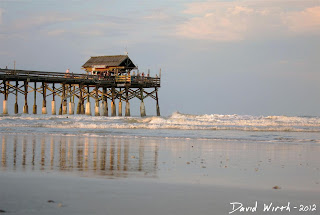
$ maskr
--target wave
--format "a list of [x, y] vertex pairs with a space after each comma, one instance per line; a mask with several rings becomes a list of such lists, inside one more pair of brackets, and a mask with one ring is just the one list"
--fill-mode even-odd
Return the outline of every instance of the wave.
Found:
[[24, 127], [32, 127], [70, 129], [153, 129], [151, 130], [162, 129], [189, 130], [226, 130], [249, 131], [296, 132], [320, 132], [320, 118], [316, 117], [264, 116], [236, 115], [222, 115], [216, 114], [194, 115], [175, 112], [170, 117], [156, 117], [154, 116], [142, 118], [138, 117], [94, 117], [78, 115], [68, 116], [29, 115], [11, 116], [0, 117], [0, 127], [9, 127], [13, 128]]

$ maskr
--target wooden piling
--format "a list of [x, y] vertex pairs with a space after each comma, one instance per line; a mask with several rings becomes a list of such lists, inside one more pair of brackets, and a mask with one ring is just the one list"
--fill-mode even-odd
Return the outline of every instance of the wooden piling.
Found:
[[90, 96], [90, 87], [91, 86], [87, 85], [87, 100], [85, 114], [89, 116], [91, 116], [91, 111]]
[[19, 85], [18, 87], [18, 81], [16, 81], [15, 94], [15, 98], [14, 113], [17, 114], [18, 114], [18, 89]]
[[52, 115], [56, 115], [56, 109], [55, 94], [55, 83], [53, 83], [52, 86], [53, 93], [52, 96], [53, 94], [53, 99], [51, 103], [52, 111]]
[[36, 96], [37, 82], [34, 82], [34, 101], [33, 110], [33, 114], [37, 114], [37, 109]]
[[66, 90], [66, 86], [65, 84], [61, 85], [63, 86], [63, 92], [62, 107], [62, 113], [63, 115], [67, 114], [67, 105]]
[[103, 87], [103, 116], [108, 116], [108, 110], [107, 95], [107, 88], [105, 87]]
[[119, 91], [120, 92], [119, 95], [120, 93], [119, 98], [119, 103], [118, 112], [118, 116], [122, 116], [122, 100], [121, 87]]
[[24, 92], [25, 100], [23, 109], [23, 113], [27, 114], [29, 113], [28, 110], [28, 103], [27, 99], [28, 93], [28, 82], [26, 81], [24, 81]]
[[95, 87], [95, 95], [96, 93], [95, 97], [96, 95], [95, 102], [95, 116], [100, 116], [99, 105], [99, 101], [98, 88], [99, 88], [97, 84]]
[[8, 102], [7, 104], [8, 96], [8, 88], [7, 81], [5, 80], [3, 81], [4, 87], [4, 94], [3, 109], [3, 114], [8, 114]]
[[127, 85], [125, 89], [126, 99], [125, 112], [125, 116], [130, 116], [130, 105], [128, 95], [128, 88]]
[[140, 95], [141, 100], [140, 109], [140, 113], [141, 117], [145, 117], [146, 115], [145, 107], [144, 102], [143, 88], [140, 88], [141, 97]]
[[115, 99], [115, 89], [113, 86], [111, 89], [112, 93], [112, 97], [111, 108], [111, 114], [112, 116], [116, 116], [116, 112]]
[[43, 99], [42, 110], [42, 114], [47, 114], [46, 99], [46, 90], [47, 88], [46, 83], [42, 82], [42, 89]]
[[157, 116], [160, 116], [160, 110], [158, 98], [158, 90], [159, 89], [155, 88], [156, 98], [156, 108]]

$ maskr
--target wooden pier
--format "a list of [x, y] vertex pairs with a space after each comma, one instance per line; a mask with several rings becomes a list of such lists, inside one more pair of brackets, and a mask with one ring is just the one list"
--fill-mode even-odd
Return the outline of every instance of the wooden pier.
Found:
[[[19, 113], [18, 100], [19, 92], [24, 98], [23, 113], [28, 114], [29, 110], [28, 97], [30, 93], [33, 93], [33, 104], [32, 113], [37, 115], [37, 93], [42, 95], [42, 114], [47, 114], [47, 97], [52, 98], [51, 104], [52, 108], [51, 115], [56, 115], [56, 96], [61, 98], [58, 114], [82, 114], [91, 115], [91, 108], [90, 97], [94, 102], [94, 116], [109, 116], [108, 105], [109, 101], [111, 104], [111, 116], [116, 116], [116, 102], [118, 99], [118, 116], [122, 116], [122, 102], [125, 102], [125, 116], [130, 116], [130, 99], [137, 98], [141, 101], [140, 106], [140, 112], [141, 116], [146, 116], [144, 101], [148, 96], [156, 101], [156, 110], [157, 116], [160, 116], [160, 112], [158, 96], [158, 90], [160, 87], [160, 77], [153, 77], [138, 74], [131, 75], [129, 71], [136, 68], [127, 56], [122, 55], [115, 59], [114, 56], [108, 56], [98, 57], [106, 62], [97, 62], [103, 69], [96, 67], [84, 67], [93, 57], [83, 66], [87, 73], [83, 74], [35, 71], [8, 69], [0, 69], [0, 93], [4, 94], [3, 107], [3, 114], [8, 114], [8, 98], [11, 93], [15, 96], [14, 113]], [[78, 102], [76, 112], [75, 111], [75, 97]], [[125, 61], [126, 65], [122, 65]]]

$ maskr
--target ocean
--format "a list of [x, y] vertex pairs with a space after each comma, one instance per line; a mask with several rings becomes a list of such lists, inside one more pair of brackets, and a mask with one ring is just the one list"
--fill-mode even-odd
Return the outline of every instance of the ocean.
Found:
[[[78, 214], [181, 214], [185, 215], [204, 214], [228, 214], [232, 209], [231, 202], [238, 202], [251, 206], [258, 202], [258, 214], [263, 211], [263, 203], [284, 206], [290, 202], [292, 214], [298, 214], [301, 206], [311, 214], [319, 214], [313, 209], [319, 207], [320, 177], [320, 117], [227, 115], [210, 114], [202, 115], [194, 115], [175, 112], [169, 116], [161, 117], [102, 117], [79, 115], [14, 115], [0, 116], [0, 209], [11, 214]], [[280, 214], [291, 214], [284, 211]]]
[[298, 116], [267, 116], [235, 115], [229, 115], [209, 114], [201, 115], [183, 114], [175, 111], [172, 115], [165, 117], [158, 117], [152, 116], [143, 118], [139, 117], [101, 117], [81, 115], [24, 115], [0, 116], [0, 133], [11, 134], [46, 134], [106, 137], [128, 137], [138, 138], [151, 137], [156, 138], [199, 139], [230, 141], [246, 141], [297, 144], [320, 144], [320, 117]]

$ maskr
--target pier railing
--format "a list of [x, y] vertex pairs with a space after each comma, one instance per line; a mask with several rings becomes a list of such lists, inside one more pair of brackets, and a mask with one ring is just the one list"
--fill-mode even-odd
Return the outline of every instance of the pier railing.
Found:
[[160, 78], [158, 77], [131, 76], [126, 75], [118, 76], [102, 76], [85, 74], [73, 73], [49, 72], [40, 71], [22, 70], [4, 69], [0, 69], [0, 80], [15, 81], [41, 82], [61, 83], [72, 84], [98, 84], [114, 86], [120, 87], [124, 86], [135, 87], [160, 87]]

